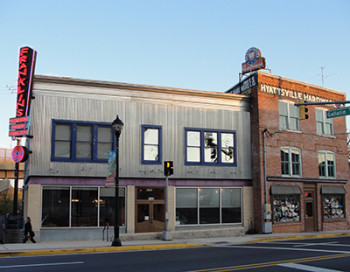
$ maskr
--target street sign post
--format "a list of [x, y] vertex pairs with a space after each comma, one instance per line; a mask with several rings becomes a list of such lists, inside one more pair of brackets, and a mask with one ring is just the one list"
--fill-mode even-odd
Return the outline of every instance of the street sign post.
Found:
[[344, 107], [340, 108], [332, 110], [328, 110], [326, 113], [326, 115], [328, 119], [331, 118], [339, 117], [343, 116], [350, 115], [350, 107]]

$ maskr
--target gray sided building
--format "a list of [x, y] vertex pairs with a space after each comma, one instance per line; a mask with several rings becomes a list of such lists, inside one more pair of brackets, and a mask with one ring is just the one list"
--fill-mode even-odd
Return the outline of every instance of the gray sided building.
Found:
[[107, 224], [114, 226], [114, 187], [105, 187], [108, 163], [108, 152], [115, 149], [116, 141], [111, 128], [111, 123], [118, 115], [125, 125], [120, 138], [119, 173], [120, 179], [119, 202], [121, 217], [121, 236], [136, 233], [159, 233], [165, 229], [165, 183], [163, 161], [174, 161], [174, 175], [169, 177], [169, 229], [174, 232], [174, 237], [218, 235], [238, 235], [250, 229], [253, 216], [253, 202], [251, 150], [250, 101], [243, 95], [131, 84], [36, 75], [34, 81], [33, 93], [36, 98], [32, 101], [30, 131], [33, 138], [26, 141], [31, 153], [26, 163], [25, 174], [24, 215], [31, 217], [34, 230], [41, 241], [102, 239], [102, 231]]

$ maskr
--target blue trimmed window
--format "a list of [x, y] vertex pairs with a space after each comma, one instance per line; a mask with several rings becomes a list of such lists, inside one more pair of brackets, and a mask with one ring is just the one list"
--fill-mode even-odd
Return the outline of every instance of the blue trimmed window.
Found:
[[141, 157], [142, 164], [161, 164], [162, 162], [162, 130], [161, 126], [147, 125], [143, 125], [141, 126], [142, 136], [142, 150], [141, 154], [142, 158]]
[[108, 152], [115, 149], [115, 141], [110, 123], [85, 122], [79, 121], [53, 120], [52, 125], [51, 161], [76, 162], [87, 162], [108, 163]]
[[185, 154], [186, 158], [185, 163], [187, 165], [202, 165], [225, 166], [237, 166], [236, 155], [236, 131], [216, 130], [187, 128], [185, 129]]

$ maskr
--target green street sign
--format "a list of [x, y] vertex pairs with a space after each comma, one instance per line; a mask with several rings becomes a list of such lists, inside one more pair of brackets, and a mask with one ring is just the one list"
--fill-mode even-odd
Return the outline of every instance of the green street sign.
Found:
[[332, 110], [328, 110], [326, 113], [326, 115], [328, 119], [331, 118], [339, 117], [343, 116], [350, 115], [350, 107], [345, 107], [341, 108]]

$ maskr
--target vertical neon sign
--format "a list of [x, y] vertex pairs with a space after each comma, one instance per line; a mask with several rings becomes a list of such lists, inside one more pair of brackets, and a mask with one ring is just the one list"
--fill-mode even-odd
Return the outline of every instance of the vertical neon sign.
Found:
[[17, 92], [16, 113], [16, 117], [21, 117], [28, 116], [30, 107], [31, 95], [35, 65], [36, 57], [36, 51], [28, 47], [20, 47], [18, 77]]

